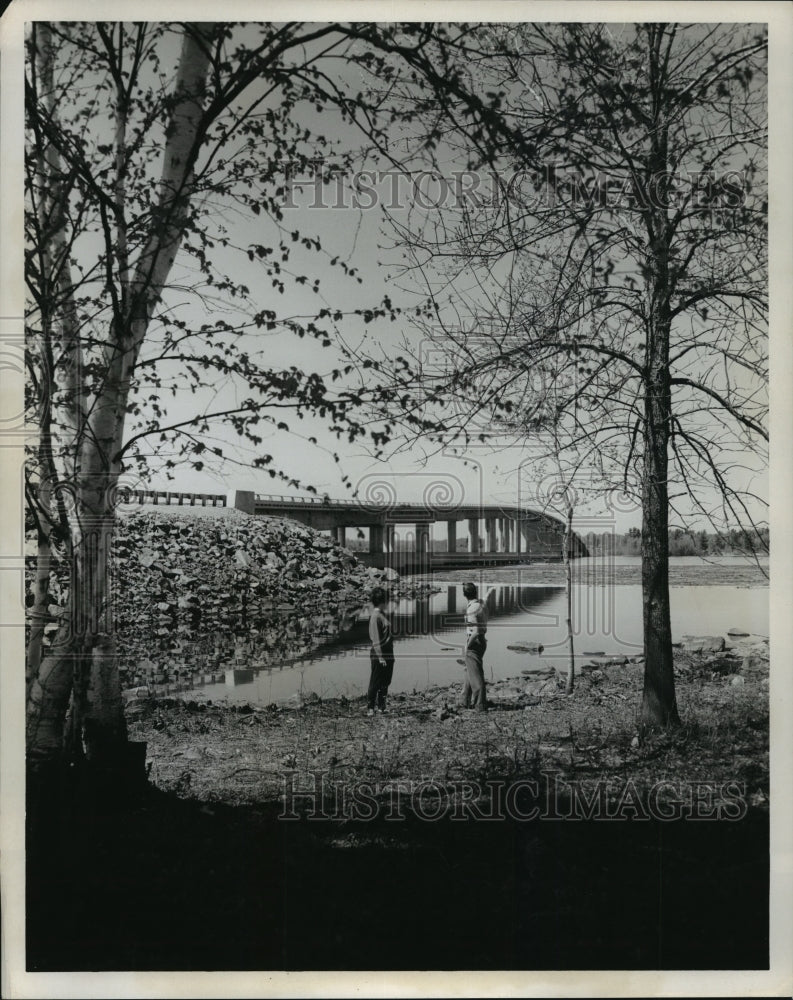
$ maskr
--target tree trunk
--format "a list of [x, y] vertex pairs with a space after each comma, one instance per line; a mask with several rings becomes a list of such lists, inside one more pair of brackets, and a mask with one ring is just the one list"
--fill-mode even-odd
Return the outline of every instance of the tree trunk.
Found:
[[644, 687], [640, 718], [641, 727], [648, 729], [663, 728], [680, 723], [676, 702], [673, 666], [668, 567], [669, 550], [668, 535], [668, 448], [671, 413], [671, 395], [668, 364], [670, 324], [666, 294], [666, 262], [662, 251], [656, 257], [656, 271], [652, 294], [647, 342], [647, 372], [645, 385], [644, 452], [642, 491], [642, 536], [641, 540], [642, 572], [643, 630], [645, 662]]
[[642, 551], [643, 627], [645, 663], [643, 696], [640, 717], [641, 726], [648, 729], [663, 728], [680, 723], [676, 702], [673, 668], [668, 572], [668, 515], [666, 477], [666, 453], [656, 439], [647, 442], [643, 491]]
[[668, 568], [668, 451], [672, 411], [669, 363], [671, 322], [669, 256], [671, 229], [668, 210], [669, 186], [668, 123], [663, 112], [666, 67], [659, 48], [663, 33], [654, 26], [648, 26], [650, 43], [648, 63], [649, 80], [656, 112], [651, 132], [646, 185], [652, 196], [648, 199], [647, 224], [649, 273], [645, 282], [648, 294], [644, 394], [642, 509], [642, 542], [643, 631], [645, 660], [644, 688], [639, 723], [643, 729], [666, 728], [680, 723], [676, 701], [673, 667]]
[[[118, 739], [125, 739], [125, 727], [119, 689], [104, 708], [105, 695], [114, 687], [107, 677], [107, 664], [113, 662], [113, 626], [112, 589], [110, 582], [113, 527], [112, 491], [104, 484], [93, 488], [89, 477], [81, 476], [77, 483], [73, 518], [77, 526], [73, 535], [70, 558], [69, 603], [51, 649], [31, 683], [27, 716], [28, 749], [33, 767], [64, 753], [69, 760], [78, 760], [87, 748], [85, 727], [104, 733], [115, 733]], [[71, 714], [68, 734], [63, 729], [68, 710]]]
[[[85, 387], [74, 383], [80, 360], [70, 357], [67, 402], [72, 407], [67, 416], [78, 419], [75, 427], [60, 410], [58, 416], [71, 438], [72, 448], [63, 450], [77, 456], [69, 481], [74, 491], [74, 510], [70, 518], [72, 548], [69, 615], [60, 628], [52, 651], [44, 660], [30, 687], [27, 722], [29, 760], [33, 767], [66, 754], [73, 759], [85, 752], [91, 759], [124, 767], [126, 732], [113, 630], [111, 551], [115, 519], [115, 493], [121, 468], [125, 418], [136, 361], [155, 307], [161, 295], [183, 235], [193, 189], [194, 167], [203, 136], [203, 108], [214, 24], [186, 25], [164, 150], [158, 202], [150, 234], [139, 257], [131, 288], [127, 313], [115, 315], [105, 343], [102, 388], [88, 411], [80, 404]], [[126, 282], [127, 259], [123, 230], [117, 247], [106, 246], [107, 255], [121, 255], [121, 269]], [[67, 293], [63, 310], [69, 330], [74, 301]], [[51, 73], [52, 49], [48, 36], [41, 48]], [[71, 713], [68, 735], [63, 728], [69, 709]], [[116, 141], [123, 141], [124, 129], [119, 129]]]
[[563, 546], [563, 556], [565, 568], [566, 590], [566, 619], [569, 654], [569, 663], [567, 679], [565, 689], [567, 694], [572, 694], [575, 682], [574, 639], [572, 624], [572, 581], [571, 560], [572, 530], [573, 508], [568, 508]]
[[28, 699], [26, 729], [28, 752], [28, 763], [34, 770], [62, 758], [65, 750], [64, 741], [64, 724], [71, 694], [75, 660], [80, 654], [69, 639], [67, 626], [63, 626], [56, 637], [54, 648], [43, 660], [37, 675], [33, 680]]
[[127, 735], [117, 658], [115, 637], [111, 634], [105, 634], [95, 644], [92, 652], [84, 721], [86, 752], [89, 760], [104, 760], [118, 756], [118, 748], [126, 743]]
[[[641, 544], [642, 566], [643, 631], [645, 662], [644, 685], [640, 722], [644, 729], [663, 728], [680, 723], [676, 702], [673, 666], [668, 567], [668, 450], [671, 403], [668, 362], [669, 348], [669, 318], [664, 295], [656, 291], [653, 297], [648, 335], [648, 358], [645, 391], [644, 452], [642, 491], [642, 535]], [[662, 263], [658, 280], [662, 283], [666, 274]]]
[[81, 484], [78, 497], [82, 535], [79, 550], [75, 555], [77, 570], [75, 581], [79, 582], [80, 626], [86, 637], [86, 654], [80, 661], [80, 673], [75, 677], [74, 700], [85, 750], [89, 758], [96, 757], [102, 749], [126, 741], [126, 728], [115, 651], [115, 623], [114, 606], [115, 588], [112, 584], [112, 546], [115, 529], [115, 490], [118, 474], [87, 473]]
[[52, 552], [48, 530], [40, 524], [37, 528], [37, 542], [36, 565], [32, 586], [33, 603], [28, 611], [29, 633], [26, 660], [26, 691], [30, 692], [30, 687], [40, 668], [42, 660], [45, 627], [50, 619], [49, 611], [50, 601], [50, 573], [52, 566]]

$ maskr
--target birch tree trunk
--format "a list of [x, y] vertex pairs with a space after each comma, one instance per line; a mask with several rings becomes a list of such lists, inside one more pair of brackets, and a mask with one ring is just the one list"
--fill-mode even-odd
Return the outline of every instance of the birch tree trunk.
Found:
[[[32, 765], [60, 757], [64, 751], [74, 758], [85, 749], [90, 756], [109, 756], [126, 737], [113, 625], [111, 574], [116, 492], [120, 472], [126, 413], [136, 361], [183, 236], [194, 183], [194, 168], [203, 137], [204, 102], [214, 24], [185, 25], [163, 155], [163, 169], [150, 231], [126, 294], [115, 299], [125, 307], [116, 309], [103, 350], [103, 378], [88, 414], [81, 408], [77, 427], [70, 428], [74, 465], [71, 478], [74, 500], [71, 515], [71, 611], [31, 684], [27, 717], [28, 748]], [[123, 276], [127, 265], [123, 205], [116, 206], [116, 245], [106, 248], [120, 263]], [[71, 697], [70, 746], [64, 747], [64, 724]], [[124, 127], [120, 119], [116, 141], [124, 142]], [[117, 182], [116, 193], [123, 196], [123, 185]]]

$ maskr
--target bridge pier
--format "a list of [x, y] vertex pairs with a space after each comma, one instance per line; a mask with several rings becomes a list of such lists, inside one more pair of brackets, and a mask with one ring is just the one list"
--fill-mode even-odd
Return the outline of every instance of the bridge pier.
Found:
[[468, 521], [469, 545], [469, 553], [474, 554], [478, 554], [480, 551], [479, 524], [479, 518], [469, 518]]
[[384, 526], [379, 524], [374, 524], [369, 526], [369, 550], [370, 554], [379, 554], [383, 552], [384, 542]]
[[502, 551], [509, 554], [512, 550], [511, 542], [512, 530], [512, 520], [506, 516], [501, 519], [502, 533]]
[[255, 510], [256, 494], [252, 491], [237, 490], [235, 493], [235, 507], [244, 512], [251, 515], [255, 514]]
[[487, 517], [485, 520], [485, 527], [487, 539], [487, 552], [492, 553], [497, 552], [496, 527], [496, 517]]
[[416, 522], [415, 527], [415, 538], [414, 571], [418, 573], [429, 573], [430, 532], [430, 522]]

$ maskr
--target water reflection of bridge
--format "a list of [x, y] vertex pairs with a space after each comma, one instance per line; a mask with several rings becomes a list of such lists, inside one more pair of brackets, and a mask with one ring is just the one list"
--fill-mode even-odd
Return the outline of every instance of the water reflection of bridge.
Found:
[[[449, 584], [441, 592], [417, 599], [402, 601], [388, 612], [396, 642], [414, 637], [454, 634], [462, 644], [464, 633], [463, 613], [467, 602], [462, 594], [461, 584]], [[542, 608], [558, 597], [563, 588], [550, 586], [528, 586], [492, 585], [489, 590], [485, 583], [481, 592], [487, 606], [490, 625], [497, 625], [499, 620], [527, 613], [540, 613]], [[354, 650], [365, 652], [369, 645], [368, 616], [357, 619], [351, 628], [339, 636], [308, 653], [284, 659], [279, 663], [263, 668], [269, 671], [278, 670], [311, 663], [346, 658]], [[226, 684], [249, 683], [251, 669], [227, 672]]]
[[[318, 530], [330, 531], [335, 540], [344, 546], [347, 529], [368, 530], [369, 552], [355, 553], [365, 564], [382, 568], [389, 567], [401, 572], [425, 572], [458, 566], [502, 565], [561, 558], [562, 523], [549, 515], [520, 506], [477, 504], [388, 503], [378, 504], [355, 500], [333, 500], [328, 498], [263, 495], [237, 490], [234, 505], [249, 514], [288, 517]], [[431, 527], [436, 522], [446, 522], [446, 547], [444, 551], [434, 550], [431, 541]], [[587, 555], [585, 544], [575, 537], [572, 549], [574, 555]], [[467, 526], [467, 541], [461, 537], [458, 545], [458, 525], [461, 521]]]

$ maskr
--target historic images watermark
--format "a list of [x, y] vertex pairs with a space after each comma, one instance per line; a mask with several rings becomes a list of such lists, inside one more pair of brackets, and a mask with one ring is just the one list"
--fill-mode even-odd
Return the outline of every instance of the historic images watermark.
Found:
[[451, 169], [446, 173], [430, 170], [367, 169], [346, 173], [318, 159], [310, 170], [287, 166], [283, 208], [289, 210], [306, 208], [313, 209], [369, 210], [380, 206], [388, 212], [417, 208], [421, 211], [499, 209], [508, 201], [519, 203], [524, 209], [543, 210], [562, 205], [590, 209], [601, 208], [616, 211], [640, 212], [648, 208], [682, 209], [710, 214], [732, 212], [744, 206], [751, 188], [749, 176], [738, 169], [718, 172], [681, 170], [655, 174], [639, 182], [636, 176], [627, 172], [617, 174], [588, 170], [558, 162], [548, 162], [536, 170], [524, 170], [502, 173], [492, 170]]
[[521, 822], [546, 821], [730, 821], [742, 821], [748, 810], [745, 784], [735, 780], [724, 781], [661, 779], [645, 787], [630, 780], [617, 784], [603, 780], [594, 781], [568, 780], [555, 771], [541, 771], [540, 777], [480, 782], [470, 780], [442, 781], [431, 778], [372, 781], [345, 781], [332, 772], [291, 770], [281, 773], [281, 811], [278, 818], [283, 821], [404, 821], [409, 818], [427, 822], [446, 820], [459, 822], [511, 820]]

